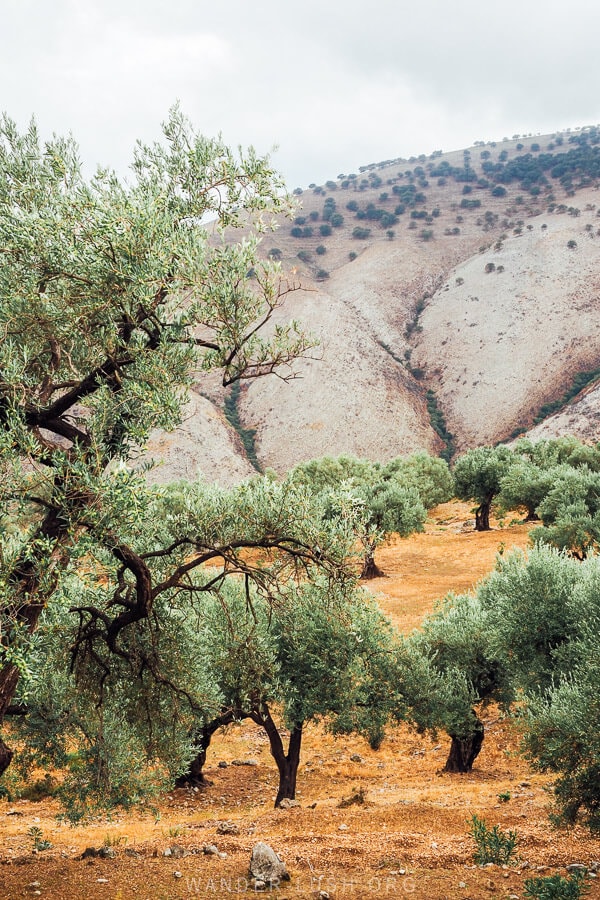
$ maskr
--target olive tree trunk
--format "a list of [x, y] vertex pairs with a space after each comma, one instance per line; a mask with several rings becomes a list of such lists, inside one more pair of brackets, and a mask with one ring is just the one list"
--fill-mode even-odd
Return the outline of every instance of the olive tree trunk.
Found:
[[175, 787], [190, 787], [206, 785], [206, 780], [203, 770], [206, 760], [207, 752], [213, 736], [218, 729], [232, 722], [247, 717], [241, 711], [230, 709], [223, 712], [212, 721], [202, 726], [195, 735], [195, 745], [198, 752], [191, 762], [188, 771], [177, 778], [175, 782]]
[[451, 745], [449, 754], [444, 769], [445, 772], [454, 773], [466, 773], [472, 770], [473, 764], [481, 749], [484, 738], [484, 727], [482, 722], [477, 718], [475, 729], [467, 738], [460, 738], [451, 734]]
[[255, 710], [251, 713], [250, 718], [265, 729], [269, 740], [270, 750], [278, 768], [279, 778], [279, 785], [274, 807], [279, 807], [283, 799], [295, 800], [297, 773], [299, 765], [303, 727], [303, 722], [295, 723], [291, 729], [287, 753], [286, 754], [281, 736], [271, 716], [266, 704], [262, 704], [260, 710]]

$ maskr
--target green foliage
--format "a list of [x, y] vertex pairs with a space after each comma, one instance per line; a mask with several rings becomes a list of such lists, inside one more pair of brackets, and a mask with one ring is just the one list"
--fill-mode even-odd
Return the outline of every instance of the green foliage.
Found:
[[229, 392], [224, 401], [224, 411], [226, 419], [239, 436], [248, 459], [252, 465], [258, 472], [263, 472], [256, 454], [256, 448], [255, 441], [256, 429], [248, 429], [243, 427], [240, 417], [239, 404], [241, 389], [239, 382], [235, 382], [231, 387]]
[[504, 832], [496, 825], [489, 829], [485, 820], [473, 815], [470, 826], [469, 833], [475, 842], [477, 848], [473, 858], [478, 865], [484, 865], [491, 863], [500, 865], [514, 862], [517, 843], [517, 833], [513, 831]]
[[572, 823], [579, 819], [594, 831], [600, 830], [600, 713], [597, 699], [600, 692], [600, 560], [595, 556], [579, 563], [550, 547], [538, 546], [526, 557], [520, 551], [498, 559], [495, 572], [480, 585], [477, 595], [485, 614], [484, 628], [491, 656], [500, 660], [508, 680], [507, 701], [517, 697], [520, 702], [516, 709], [523, 738], [523, 748], [535, 767], [557, 774], [554, 790], [556, 809], [554, 817], [558, 823]]
[[425, 508], [429, 510], [441, 503], [446, 502], [451, 499], [454, 493], [454, 480], [446, 462], [443, 458], [433, 457], [424, 451], [418, 451], [407, 457], [398, 457], [382, 466], [382, 474], [385, 479], [394, 477], [399, 480], [402, 485], [416, 490]]
[[600, 712], [598, 702], [600, 687], [600, 630], [600, 610], [598, 602], [599, 571], [597, 559], [588, 562], [584, 570], [584, 578], [575, 596], [579, 606], [578, 613], [587, 617], [578, 621], [580, 634], [563, 651], [563, 669], [567, 668], [543, 694], [531, 694], [528, 703], [524, 743], [529, 756], [539, 770], [555, 772], [558, 776], [554, 788], [556, 807], [555, 821], [570, 824], [579, 819], [595, 832], [600, 832]]
[[[157, 588], [151, 617], [131, 621], [110, 646], [103, 638], [98, 622], [109, 624], [114, 599], [132, 581], [108, 551], [97, 547], [93, 556], [95, 577], [86, 576], [71, 575], [62, 601], [45, 612], [30, 660], [29, 715], [13, 725], [25, 747], [18, 761], [24, 771], [43, 762], [66, 770], [58, 793], [72, 822], [105, 808], [148, 802], [186, 769], [194, 752], [194, 731], [220, 714], [225, 703], [244, 713], [257, 697], [266, 703], [275, 700], [309, 716], [320, 715], [316, 691], [327, 689], [332, 713], [340, 704], [327, 647], [318, 650], [331, 671], [321, 686], [307, 679], [286, 693], [294, 672], [301, 668], [300, 654], [309, 652], [309, 624], [331, 644], [340, 667], [342, 630], [363, 617], [366, 634], [354, 643], [357, 654], [366, 646], [373, 661], [389, 630], [375, 611], [362, 612], [363, 596], [353, 593], [354, 580], [345, 564], [354, 535], [344, 522], [323, 519], [321, 504], [300, 486], [259, 477], [230, 491], [199, 484], [152, 489], [136, 485], [146, 514], [127, 526], [133, 551], [146, 561], [149, 576]], [[298, 644], [292, 670], [284, 669], [278, 642], [290, 634], [290, 621], [279, 637], [275, 625], [293, 610]], [[378, 735], [388, 714], [381, 699], [377, 712], [346, 710], [344, 721], [364, 722], [365, 733]], [[269, 548], [269, 555], [249, 561], [243, 548]], [[287, 564], [280, 554], [282, 538], [292, 552]], [[368, 622], [380, 631], [367, 642]], [[358, 691], [360, 681], [355, 670], [350, 678]], [[355, 697], [344, 682], [344, 697]]]
[[600, 473], [591, 471], [585, 466], [574, 468], [563, 466], [553, 470], [553, 484], [537, 508], [537, 512], [544, 525], [531, 533], [532, 540], [546, 542], [565, 550], [578, 559], [583, 559], [600, 546]]
[[[403, 536], [422, 530], [426, 512], [418, 491], [413, 484], [419, 480], [418, 471], [421, 460], [415, 460], [407, 468], [407, 478], [403, 476], [401, 461], [384, 468], [380, 464], [341, 455], [337, 459], [326, 457], [300, 464], [290, 472], [291, 481], [307, 485], [324, 499], [326, 517], [350, 523], [362, 548], [364, 578], [377, 571], [374, 565], [374, 552], [388, 533], [396, 532]], [[439, 473], [434, 468], [430, 482], [430, 490], [435, 491], [434, 476]], [[421, 465], [423, 473], [427, 466]]]
[[356, 225], [352, 232], [352, 237], [356, 239], [362, 240], [366, 240], [370, 235], [372, 231], [368, 228], [361, 227]]
[[487, 624], [487, 614], [478, 598], [467, 595], [449, 595], [424, 622], [421, 628], [405, 639], [402, 650], [403, 658], [403, 693], [410, 710], [409, 717], [419, 730], [431, 732], [434, 736], [440, 728], [458, 740], [469, 740], [481, 727], [473, 706], [493, 699], [501, 701], [509, 699], [510, 692], [501, 653], [495, 652]]
[[43, 851], [51, 848], [52, 844], [50, 841], [43, 839], [43, 834], [42, 829], [37, 826], [32, 826], [28, 829], [27, 834], [33, 841], [33, 849], [36, 851]]
[[554, 484], [556, 469], [543, 469], [528, 459], [521, 459], [517, 456], [513, 464], [502, 478], [500, 485], [500, 491], [497, 498], [498, 506], [505, 511], [525, 506], [527, 513], [527, 519], [537, 519], [537, 508]]
[[551, 415], [560, 410], [583, 390], [600, 378], [600, 368], [588, 371], [580, 372], [575, 375], [571, 387], [567, 389], [561, 397], [543, 404], [534, 419], [534, 425], [543, 421]]
[[[260, 479], [228, 492], [198, 484], [152, 489], [126, 465], [156, 427], [171, 429], [179, 422], [191, 377], [219, 371], [225, 386], [234, 385], [230, 414], [234, 414], [239, 381], [277, 371], [286, 379], [293, 361], [313, 343], [292, 323], [263, 329], [284, 299], [278, 263], [258, 258], [259, 235], [274, 215], [288, 208], [280, 181], [267, 162], [252, 151], [237, 156], [220, 142], [201, 139], [176, 108], [164, 125], [162, 143], [136, 147], [131, 178], [125, 184], [106, 169], [85, 180], [73, 141], [56, 138], [41, 147], [34, 124], [22, 136], [7, 118], [0, 126], [0, 240], [5, 256], [0, 273], [0, 425], [0, 723], [17, 687], [30, 712], [10, 728], [22, 748], [19, 762], [23, 769], [46, 760], [67, 772], [59, 790], [71, 819], [117, 803], [123, 806], [148, 798], [189, 763], [194, 725], [219, 709], [220, 698], [198, 652], [198, 632], [189, 629], [190, 605], [201, 612], [201, 597], [223, 589], [230, 576], [271, 603], [300, 573], [309, 582], [322, 570], [333, 583], [345, 583], [351, 530], [344, 522], [326, 522], [318, 505], [299, 488]], [[242, 241], [235, 243], [231, 229], [255, 223]]]
[[502, 478], [508, 473], [514, 454], [506, 447], [500, 446], [495, 448], [487, 447], [476, 448], [468, 451], [457, 459], [453, 471], [455, 480], [456, 494], [459, 499], [466, 500], [474, 499], [479, 505], [476, 514], [476, 530], [489, 530], [489, 515], [492, 502], [500, 491]]
[[448, 463], [455, 452], [454, 435], [448, 431], [445, 418], [439, 407], [436, 396], [433, 390], [428, 389], [426, 393], [427, 407], [431, 425], [433, 429], [444, 442], [445, 446], [440, 455]]
[[524, 884], [524, 896], [533, 900], [578, 900], [589, 892], [589, 886], [586, 882], [586, 875], [577, 871], [566, 877], [558, 875], [531, 878], [526, 880]]
[[513, 690], [519, 686], [528, 691], [548, 687], [561, 669], [561, 653], [578, 631], [571, 598], [581, 576], [581, 570], [577, 563], [550, 547], [538, 546], [527, 555], [518, 551], [498, 557], [495, 570], [479, 586], [477, 594], [486, 615], [488, 636], [493, 654], [502, 659], [504, 667], [508, 669]]

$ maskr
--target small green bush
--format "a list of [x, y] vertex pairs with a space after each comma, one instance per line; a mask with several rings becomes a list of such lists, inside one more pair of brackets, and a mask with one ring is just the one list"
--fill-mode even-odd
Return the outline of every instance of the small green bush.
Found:
[[524, 897], [538, 900], [576, 900], [589, 892], [589, 886], [586, 882], [586, 875], [578, 871], [566, 878], [559, 875], [527, 879], [524, 884]]
[[491, 863], [502, 865], [514, 861], [517, 842], [517, 833], [513, 831], [504, 832], [496, 825], [489, 829], [485, 820], [473, 815], [469, 832], [476, 844], [476, 851], [474, 855], [474, 861], [480, 865]]

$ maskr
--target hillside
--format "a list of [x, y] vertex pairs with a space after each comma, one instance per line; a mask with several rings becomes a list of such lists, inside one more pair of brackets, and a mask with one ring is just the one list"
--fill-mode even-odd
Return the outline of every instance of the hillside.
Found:
[[[383, 460], [421, 448], [437, 453], [506, 440], [521, 432], [550, 436], [568, 432], [588, 441], [599, 439], [600, 392], [591, 382], [565, 406], [563, 400], [579, 374], [600, 369], [600, 221], [600, 131], [591, 128], [569, 134], [518, 138], [472, 147], [465, 151], [382, 162], [294, 194], [300, 204], [293, 220], [282, 220], [277, 231], [264, 237], [262, 252], [281, 261], [282, 271], [300, 280], [303, 289], [290, 294], [280, 314], [283, 319], [296, 318], [321, 340], [317, 358], [297, 363], [298, 378], [287, 384], [273, 377], [254, 382], [228, 401], [239, 419], [236, 430], [224, 416], [224, 392], [215, 383], [199, 382], [184, 426], [171, 436], [156, 436], [149, 449], [152, 457], [166, 460], [153, 477], [161, 479], [204, 471], [231, 483], [253, 471], [239, 433], [241, 427], [252, 433], [258, 466], [282, 472], [302, 459], [345, 452]], [[455, 437], [447, 449], [448, 431]]]

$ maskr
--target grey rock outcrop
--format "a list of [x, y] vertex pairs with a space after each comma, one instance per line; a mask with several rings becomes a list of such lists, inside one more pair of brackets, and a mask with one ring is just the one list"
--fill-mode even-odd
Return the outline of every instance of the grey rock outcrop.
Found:
[[266, 887], [276, 887], [282, 881], [289, 881], [290, 877], [285, 865], [277, 853], [267, 844], [261, 841], [256, 844], [253, 849], [250, 866], [250, 875], [255, 881], [257, 887], [260, 882]]

